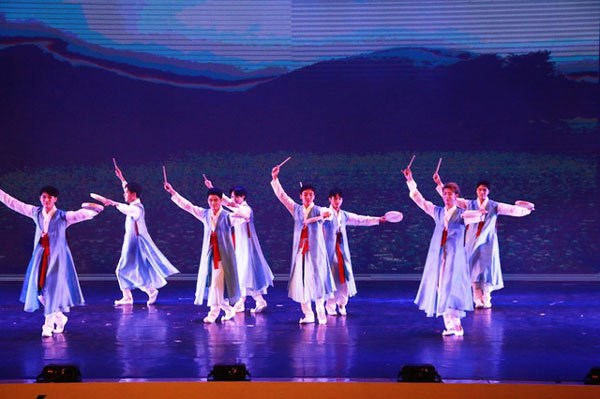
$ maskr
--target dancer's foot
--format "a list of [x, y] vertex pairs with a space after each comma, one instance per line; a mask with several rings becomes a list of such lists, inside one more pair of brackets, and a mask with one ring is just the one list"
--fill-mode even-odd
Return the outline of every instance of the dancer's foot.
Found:
[[314, 323], [315, 321], [314, 313], [311, 312], [311, 313], [305, 315], [299, 322], [301, 324], [307, 324]]
[[234, 312], [239, 313], [244, 312], [245, 310], [245, 298], [239, 298], [241, 299], [237, 301], [233, 307]]
[[133, 304], [133, 299], [131, 298], [127, 298], [123, 297], [123, 298], [114, 301], [114, 306], [118, 306], [125, 305]]
[[58, 313], [58, 314], [55, 319], [55, 326], [53, 330], [54, 333], [59, 333], [57, 334], [63, 333], [64, 329], [65, 326], [68, 320], [68, 317], [62, 313]]
[[153, 288], [153, 289], [147, 291], [148, 297], [147, 305], [152, 305], [156, 302], [158, 295], [159, 292], [158, 289]]
[[259, 313], [263, 312], [266, 308], [267, 307], [267, 303], [264, 299], [260, 301], [255, 302], [257, 303], [256, 304], [255, 308], [251, 309], [251, 312], [254, 313]]

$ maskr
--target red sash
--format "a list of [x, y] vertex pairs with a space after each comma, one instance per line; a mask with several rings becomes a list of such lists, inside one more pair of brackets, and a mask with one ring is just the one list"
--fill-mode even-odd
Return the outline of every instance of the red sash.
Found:
[[343, 254], [341, 248], [341, 241], [342, 233], [338, 231], [336, 238], [336, 254], [338, 265], [338, 271], [340, 279], [340, 283], [342, 283], [342, 284], [346, 282], [345, 277], [344, 263]]
[[441, 245], [442, 247], [445, 246], [447, 239], [448, 235], [448, 231], [447, 228], [444, 228], [442, 235], [441, 241]]
[[482, 221], [478, 223], [477, 231], [476, 233], [476, 237], [479, 237], [481, 233], [484, 226], [485, 222]]
[[305, 255], [309, 250], [308, 234], [308, 230], [307, 226], [304, 226], [301, 232], [300, 241], [300, 247], [303, 255]]
[[50, 246], [49, 239], [48, 235], [43, 235], [40, 239], [39, 244], [44, 248], [43, 252], [39, 271], [38, 282], [38, 290], [42, 290], [44, 286], [46, 278], [50, 254]]
[[216, 232], [211, 232], [210, 239], [210, 245], [212, 250], [213, 256], [213, 265], [214, 269], [218, 269], [218, 265], [221, 260], [218, 243]]

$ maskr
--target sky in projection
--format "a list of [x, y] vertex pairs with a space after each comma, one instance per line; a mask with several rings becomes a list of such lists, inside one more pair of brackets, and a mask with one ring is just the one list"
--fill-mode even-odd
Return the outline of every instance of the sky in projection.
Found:
[[395, 47], [428, 47], [457, 49], [485, 53], [492, 52], [502, 54], [549, 50], [558, 68], [567, 72], [596, 65], [598, 58], [598, 26], [600, 18], [600, 3], [596, 0], [569, 1], [561, 0], [528, 1], [518, 0], [471, 1], [409, 0], [394, 1], [220, 0], [199, 1], [195, 0], [101, 1], [42, 1], [31, 0], [3, 2], [0, 6], [0, 21], [5, 36], [38, 35], [42, 32], [77, 40], [85, 44], [128, 53], [154, 55], [170, 62], [214, 63], [234, 66], [247, 74], [266, 69], [288, 71], [322, 60]]

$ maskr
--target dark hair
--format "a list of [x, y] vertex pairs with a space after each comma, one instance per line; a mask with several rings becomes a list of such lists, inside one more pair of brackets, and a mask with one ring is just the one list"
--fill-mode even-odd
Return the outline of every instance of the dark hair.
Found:
[[301, 195], [304, 191], [311, 190], [312, 190], [315, 195], [316, 195], [316, 191], [315, 187], [311, 184], [302, 184], [300, 188], [299, 192]]
[[212, 188], [208, 189], [207, 194], [207, 198], [212, 195], [219, 196], [217, 197], [222, 198], [223, 194], [223, 192], [221, 189], [212, 187], [214, 188]]
[[328, 198], [334, 198], [332, 197], [339, 196], [341, 199], [343, 196], [341, 189], [337, 188], [333, 188], [329, 191]]
[[445, 189], [449, 189], [453, 191], [457, 196], [460, 195], [460, 188], [457, 183], [453, 182], [448, 182], [450, 183], [445, 183], [443, 186], [443, 190]]
[[140, 198], [142, 193], [142, 189], [141, 185], [135, 182], [130, 182], [124, 187], [131, 193], [135, 193], [138, 198]]
[[53, 197], [58, 197], [59, 193], [59, 191], [56, 187], [52, 186], [45, 186], [41, 188], [39, 194], [41, 195], [45, 193]]
[[481, 180], [476, 184], [475, 189], [482, 185], [489, 189], [491, 189], [491, 183], [487, 180]]
[[242, 186], [236, 186], [232, 188], [231, 188], [229, 192], [234, 194], [236, 196], [244, 197], [244, 199], [247, 195], [247, 192], [245, 188]]

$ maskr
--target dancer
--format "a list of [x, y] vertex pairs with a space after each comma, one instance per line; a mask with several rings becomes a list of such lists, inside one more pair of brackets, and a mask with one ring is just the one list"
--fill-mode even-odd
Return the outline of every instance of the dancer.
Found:
[[[223, 196], [224, 204], [232, 208], [245, 208], [244, 212], [250, 216], [243, 223], [235, 225], [232, 234], [236, 258], [241, 297], [233, 307], [236, 312], [243, 312], [245, 308], [245, 299], [249, 294], [255, 301], [255, 307], [251, 309], [251, 313], [261, 313], [267, 306], [267, 302], [263, 296], [267, 294], [267, 286], [273, 286], [273, 274], [263, 254], [254, 225], [254, 216], [253, 211], [246, 201], [247, 193], [245, 187], [237, 186], [230, 190], [231, 197]], [[210, 189], [214, 188], [212, 182], [204, 176], [206, 187]]]
[[314, 301], [319, 324], [326, 324], [327, 320], [324, 305], [326, 299], [332, 297], [335, 287], [328, 259], [323, 236], [322, 222], [324, 218], [330, 217], [330, 212], [326, 209], [314, 205], [315, 190], [312, 185], [303, 185], [300, 190], [300, 197], [302, 205], [297, 204], [285, 193], [278, 178], [280, 170], [280, 164], [272, 168], [272, 180], [271, 185], [277, 197], [280, 201], [292, 215], [294, 219], [294, 234], [292, 260], [288, 290], [288, 296], [293, 300], [300, 303], [304, 317], [299, 320], [300, 324], [315, 322], [311, 301]]
[[210, 311], [203, 320], [206, 323], [214, 323], [222, 310], [226, 313], [221, 318], [221, 322], [229, 320], [235, 316], [235, 312], [230, 304], [239, 301], [240, 293], [236, 259], [231, 232], [233, 226], [243, 224], [250, 214], [245, 213], [245, 208], [241, 208], [232, 213], [222, 208], [222, 200], [223, 192], [216, 188], [208, 189], [207, 196], [209, 209], [196, 206], [176, 192], [170, 183], [164, 182], [164, 189], [171, 194], [171, 200], [178, 206], [191, 214], [204, 224], [204, 235], [197, 282], [195, 304], [202, 305], [205, 297], [205, 291], [208, 287], [207, 301]]
[[337, 315], [336, 310], [337, 305], [339, 314], [343, 316], [347, 314], [346, 307], [349, 297], [353, 296], [357, 293], [352, 267], [347, 235], [346, 226], [372, 226], [386, 222], [385, 216], [378, 217], [364, 216], [342, 210], [343, 197], [342, 190], [335, 188], [329, 192], [328, 198], [330, 205], [329, 210], [332, 216], [324, 221], [323, 226], [324, 238], [330, 263], [336, 286], [335, 297], [327, 299], [326, 310], [328, 315]]
[[0, 201], [10, 209], [25, 216], [32, 218], [36, 226], [34, 245], [32, 256], [26, 271], [20, 299], [24, 304], [24, 311], [33, 312], [39, 308], [41, 304], [44, 308], [45, 321], [42, 327], [42, 337], [51, 337], [53, 333], [62, 333], [68, 320], [64, 313], [68, 313], [71, 307], [85, 304], [70, 249], [66, 237], [66, 229], [73, 224], [92, 219], [103, 209], [98, 206], [95, 210], [85, 209], [74, 211], [64, 211], [56, 208], [59, 192], [54, 186], [44, 186], [39, 193], [41, 206], [37, 206], [26, 204], [14, 198], [0, 189]]
[[457, 208], [456, 203], [460, 190], [456, 183], [448, 183], [443, 186], [443, 193], [444, 207], [436, 206], [426, 200], [418, 190], [410, 168], [403, 170], [410, 193], [410, 198], [424, 211], [435, 220], [435, 228], [430, 243], [422, 278], [415, 302], [429, 317], [443, 316], [445, 328], [441, 334], [446, 335], [464, 336], [464, 331], [461, 324], [461, 318], [465, 317], [467, 311], [473, 311], [472, 295], [470, 287], [470, 278], [464, 246], [464, 232], [466, 223], [473, 223], [482, 219], [479, 212], [466, 214], [463, 209]]
[[[488, 181], [482, 180], [475, 185], [477, 199], [471, 200], [457, 198], [457, 207], [469, 210], [485, 210], [485, 219], [472, 228], [467, 226], [465, 242], [470, 270], [475, 308], [492, 308], [491, 292], [504, 287], [500, 261], [497, 231], [497, 216], [504, 215], [518, 217], [529, 215], [532, 210], [520, 206], [507, 204], [494, 201], [488, 198], [491, 186]], [[437, 172], [432, 176], [437, 185], [436, 189], [441, 195], [443, 184], [441, 178]]]
[[123, 189], [123, 196], [126, 203], [120, 203], [107, 198], [100, 199], [105, 206], [113, 206], [126, 216], [125, 223], [125, 233], [120, 257], [116, 270], [116, 275], [122, 294], [122, 298], [114, 301], [114, 306], [128, 305], [133, 303], [132, 289], [139, 289], [148, 295], [147, 305], [152, 305], [156, 302], [159, 291], [158, 290], [167, 284], [166, 278], [179, 272], [169, 261], [157, 247], [150, 236], [145, 221], [145, 209], [141, 201], [142, 187], [134, 182], [127, 183], [122, 172], [115, 163], [115, 174], [121, 182]]

